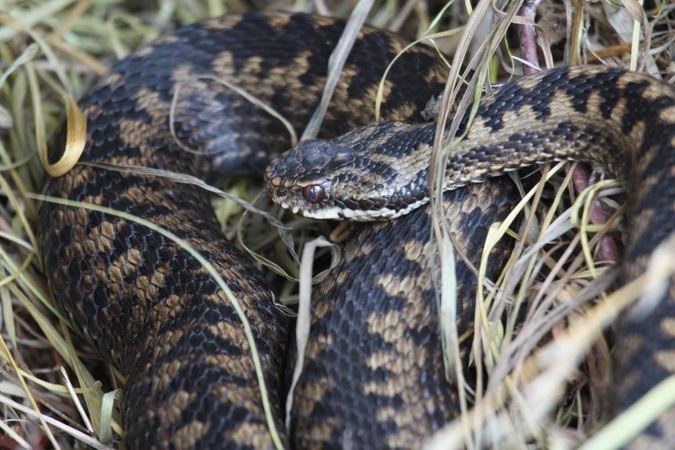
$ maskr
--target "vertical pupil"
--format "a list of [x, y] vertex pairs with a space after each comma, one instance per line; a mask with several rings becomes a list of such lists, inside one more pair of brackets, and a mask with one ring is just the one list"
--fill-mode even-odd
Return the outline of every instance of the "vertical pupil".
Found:
[[311, 185], [304, 188], [303, 190], [303, 194], [306, 200], [312, 203], [317, 203], [321, 201], [323, 196], [323, 193], [320, 187], [315, 185]]

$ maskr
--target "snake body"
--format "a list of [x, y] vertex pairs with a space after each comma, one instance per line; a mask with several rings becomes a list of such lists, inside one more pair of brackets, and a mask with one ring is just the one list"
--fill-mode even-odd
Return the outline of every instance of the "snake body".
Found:
[[[97, 352], [127, 377], [124, 405], [125, 439], [130, 448], [271, 448], [277, 429], [281, 445], [290, 445], [282, 426], [283, 371], [289, 322], [276, 306], [274, 293], [257, 268], [224, 238], [203, 190], [165, 178], [81, 165], [65, 175], [52, 180], [46, 192], [51, 196], [86, 202], [139, 216], [168, 230], [191, 245], [225, 278], [249, 321], [267, 386], [272, 422], [268, 424], [246, 332], [225, 292], [192, 255], [161, 233], [112, 214], [45, 202], [39, 226], [45, 269], [52, 292], [70, 320]], [[143, 48], [118, 63], [81, 102], [87, 119], [87, 139], [82, 161], [163, 169], [210, 178], [227, 173], [260, 172], [267, 162], [290, 145], [281, 123], [217, 81], [224, 78], [278, 110], [297, 129], [304, 127], [322, 93], [328, 59], [344, 28], [340, 21], [297, 14], [268, 13], [225, 17], [186, 27]], [[438, 361], [438, 342], [429, 263], [423, 258], [429, 227], [425, 208], [395, 221], [362, 228], [346, 251], [347, 258], [321, 287], [313, 322], [327, 324], [314, 327], [304, 378], [298, 386], [291, 438], [295, 447], [342, 445], [412, 447], [458, 413], [457, 402]], [[536, 143], [570, 142], [584, 136], [596, 144], [609, 143], [629, 159], [598, 157], [625, 179], [663, 180], [673, 189], [673, 90], [648, 78], [611, 70], [552, 71], [554, 83], [545, 83], [545, 76], [516, 83], [485, 100], [460, 155], [473, 162], [460, 184], [488, 176], [487, 170], [513, 169], [540, 160], [534, 149]], [[372, 121], [377, 86], [387, 66], [408, 42], [388, 33], [365, 27], [356, 43], [324, 122], [324, 137], [338, 136]], [[442, 90], [448, 72], [431, 51], [421, 47], [404, 53], [386, 79], [382, 116], [383, 126], [356, 131], [384, 144], [401, 122], [423, 123], [422, 111]], [[621, 339], [635, 350], [617, 358], [620, 369], [634, 375], [618, 382], [618, 411], [671, 371], [657, 355], [674, 347], [667, 325], [675, 315], [672, 293], [644, 321], [629, 320]], [[651, 183], [634, 185], [632, 200], [635, 236], [627, 250], [627, 272], [632, 278], [643, 271], [649, 254], [672, 230], [672, 202]], [[485, 217], [503, 218], [514, 200], [502, 180], [445, 196], [463, 216], [457, 222], [473, 231], [456, 229], [458, 240], [475, 245], [488, 227]], [[474, 162], [487, 154], [506, 160], [513, 149], [528, 155], [499, 169], [496, 162]], [[268, 178], [275, 188], [291, 189], [292, 183], [268, 170]], [[652, 122], [626, 114], [639, 106], [654, 114]], [[419, 125], [410, 142], [429, 142], [429, 130]], [[467, 270], [460, 278], [460, 290], [467, 293], [475, 287]], [[412, 265], [404, 272], [393, 271], [385, 259]], [[591, 118], [587, 124], [563, 118], [573, 112]], [[576, 153], [555, 153], [544, 158], [582, 157], [579, 145]], [[382, 347], [357, 344], [364, 332]], [[386, 244], [402, 233], [406, 237], [400, 245]], [[565, 86], [584, 79], [573, 92]], [[490, 207], [489, 197], [496, 194], [500, 201]], [[523, 118], [533, 127], [523, 131]], [[575, 104], [569, 93], [584, 99]], [[542, 98], [534, 104], [537, 88]]]
[[[226, 295], [200, 263], [167, 237], [124, 218], [80, 208], [47, 203], [41, 208], [40, 229], [44, 266], [52, 292], [72, 323], [101, 355], [127, 377], [124, 405], [125, 440], [131, 448], [216, 448], [220, 446], [271, 447], [273, 442], [265, 416], [254, 365], [242, 325]], [[268, 160], [291, 145], [283, 124], [219, 82], [222, 78], [244, 89], [278, 110], [298, 129], [303, 128], [320, 99], [329, 57], [343, 30], [342, 22], [317, 17], [270, 13], [220, 18], [184, 28], [143, 48], [118, 63], [84, 99], [81, 106], [87, 118], [87, 142], [81, 161], [156, 168], [211, 178], [224, 174], [261, 173]], [[255, 338], [277, 431], [283, 431], [281, 377], [288, 334], [288, 320], [277, 307], [271, 287], [250, 261], [225, 240], [204, 190], [164, 178], [79, 165], [66, 175], [52, 180], [47, 191], [48, 195], [90, 203], [135, 215], [162, 226], [190, 244], [218, 270], [241, 303]], [[382, 72], [407, 42], [381, 31], [365, 29], [349, 60], [345, 75], [323, 125], [334, 136], [372, 121], [375, 94]], [[383, 106], [383, 117], [419, 121], [426, 103], [442, 90], [446, 71], [430, 50], [414, 51], [400, 59], [401, 75], [394, 75]], [[408, 73], [426, 74], [427, 85], [421, 88], [405, 81]], [[172, 114], [172, 103], [178, 84], [181, 88]], [[195, 151], [212, 155], [199, 158]]]
[[[432, 249], [430, 209], [420, 208], [405, 217], [362, 227], [344, 248], [344, 258], [312, 296], [312, 320], [302, 377], [295, 389], [291, 423], [292, 442], [296, 448], [417, 448], [437, 430], [457, 417], [460, 411], [459, 386], [446, 376], [434, 281], [440, 279], [440, 263], [428, 257]], [[479, 267], [482, 250], [490, 226], [496, 221], [503, 221], [520, 199], [510, 179], [500, 178], [493, 181], [444, 194], [443, 212], [452, 241], [468, 259], [472, 268]], [[463, 259], [457, 258], [456, 270], [458, 307], [456, 323], [459, 335], [465, 337], [472, 329], [475, 308], [476, 276]], [[496, 279], [509, 254], [507, 246], [496, 246], [491, 252], [486, 274], [489, 279]], [[460, 345], [462, 367], [468, 367], [471, 339], [462, 338]], [[475, 369], [466, 369], [462, 374], [472, 387], [476, 378]]]
[[[675, 87], [641, 74], [603, 67], [567, 67], [548, 71], [506, 85], [483, 99], [470, 126], [466, 117], [459, 130], [467, 135], [451, 150], [445, 171], [444, 190], [451, 190], [523, 167], [564, 159], [586, 161], [603, 165], [624, 182], [627, 189], [632, 225], [622, 268], [625, 281], [633, 280], [646, 271], [653, 252], [675, 238]], [[266, 170], [268, 192], [279, 205], [307, 217], [366, 221], [399, 216], [429, 201], [429, 163], [437, 124], [409, 124], [383, 121], [356, 130], [333, 140], [305, 142], [272, 163]], [[675, 371], [675, 273], [646, 301], [639, 302], [622, 317], [614, 357], [614, 391], [609, 394], [612, 416], [624, 410]], [[675, 407], [671, 407], [635, 441], [636, 448], [657, 443], [668, 449], [674, 442]]]

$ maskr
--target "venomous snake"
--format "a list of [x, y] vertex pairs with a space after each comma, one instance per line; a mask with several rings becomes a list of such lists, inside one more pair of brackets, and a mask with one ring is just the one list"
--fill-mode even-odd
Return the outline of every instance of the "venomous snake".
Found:
[[[124, 405], [125, 440], [131, 448], [262, 448], [274, 445], [270, 428], [283, 431], [281, 405], [289, 321], [275, 305], [275, 294], [257, 268], [224, 238], [203, 190], [170, 179], [80, 165], [48, 184], [47, 195], [91, 203], [136, 215], [169, 230], [195, 248], [227, 281], [249, 320], [269, 394], [274, 423], [268, 425], [245, 330], [224, 292], [196, 259], [163, 234], [114, 215], [51, 203], [42, 205], [39, 227], [45, 272], [54, 296], [83, 337], [127, 378]], [[290, 146], [281, 123], [215, 80], [226, 79], [274, 107], [298, 130], [303, 127], [321, 97], [328, 59], [344, 28], [340, 21], [298, 14], [271, 13], [224, 17], [180, 29], [121, 60], [81, 103], [88, 122], [84, 161], [164, 169], [212, 178], [226, 173], [261, 172], [269, 160]], [[305, 370], [295, 394], [290, 437], [280, 436], [282, 445], [309, 446], [412, 447], [458, 414], [457, 396], [442, 370], [429, 263], [424, 257], [430, 229], [427, 208], [419, 208], [400, 219], [363, 226], [345, 249], [345, 260], [319, 288]], [[603, 163], [629, 185], [633, 233], [626, 249], [625, 273], [630, 280], [644, 271], [651, 251], [672, 232], [675, 100], [674, 89], [645, 76], [604, 68], [557, 69], [510, 84], [484, 99], [466, 137], [450, 160], [446, 174], [458, 186], [525, 165], [561, 158], [589, 159]], [[422, 111], [443, 89], [448, 70], [423, 46], [404, 53], [386, 80], [381, 123], [345, 134], [372, 121], [377, 84], [389, 63], [408, 43], [392, 34], [365, 27], [356, 43], [324, 122], [324, 138], [347, 135], [327, 142], [308, 141], [267, 170], [268, 190], [283, 206], [311, 216], [329, 201], [336, 201], [342, 211], [377, 207], [405, 213], [427, 201], [426, 156], [413, 157], [402, 145], [389, 142], [395, 136], [424, 149], [433, 139], [433, 126], [423, 124]], [[626, 316], [618, 342], [616, 398], [614, 412], [621, 411], [673, 370], [675, 278], [656, 309]], [[449, 218], [458, 213], [453, 226], [457, 241], [470, 247], [475, 255], [491, 221], [502, 220], [516, 201], [505, 179], [444, 194]], [[411, 175], [387, 201], [371, 195], [386, 184], [378, 179], [363, 189], [352, 186], [353, 175], [379, 168], [386, 177], [402, 173], [405, 166]], [[649, 428], [645, 439], [666, 441], [671, 412]], [[458, 270], [460, 298], [470, 298], [476, 282], [461, 264]], [[371, 166], [346, 154], [345, 149], [358, 150], [376, 146]], [[334, 170], [335, 178], [315, 178], [316, 172], [299, 165], [304, 161]], [[461, 306], [460, 320], [472, 312], [469, 304]], [[426, 82], [410, 84], [410, 73]], [[500, 265], [496, 256], [488, 276]], [[395, 159], [387, 148], [403, 152]], [[371, 144], [351, 141], [367, 137]]]

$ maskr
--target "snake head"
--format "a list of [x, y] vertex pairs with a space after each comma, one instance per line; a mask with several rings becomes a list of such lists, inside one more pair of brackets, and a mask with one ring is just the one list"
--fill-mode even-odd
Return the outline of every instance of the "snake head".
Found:
[[[265, 177], [267, 190], [273, 201], [283, 208], [309, 218], [360, 221], [371, 221], [389, 219], [403, 215], [427, 201], [428, 156], [414, 155], [416, 163], [410, 166], [408, 157], [399, 154], [401, 145], [389, 139], [400, 135], [400, 128], [405, 125], [393, 122], [382, 122], [358, 129], [335, 140], [305, 140], [267, 166]], [[394, 155], [390, 154], [389, 150], [391, 145], [398, 146]]]

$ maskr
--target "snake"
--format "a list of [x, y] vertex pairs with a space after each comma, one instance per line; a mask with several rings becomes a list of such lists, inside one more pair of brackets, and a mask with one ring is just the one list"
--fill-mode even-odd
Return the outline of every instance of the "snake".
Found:
[[[364, 26], [355, 43], [330, 104], [318, 140], [306, 141], [282, 156], [292, 143], [281, 122], [228, 86], [235, 85], [278, 111], [296, 129], [303, 129], [321, 99], [329, 58], [345, 27], [341, 20], [303, 14], [270, 12], [221, 17], [184, 27], [142, 47], [116, 64], [80, 102], [87, 126], [82, 164], [49, 181], [45, 192], [49, 197], [92, 204], [94, 209], [62, 201], [43, 202], [37, 227], [45, 274], [55, 299], [81, 337], [126, 379], [123, 403], [124, 440], [129, 448], [378, 448], [416, 448], [429, 435], [459, 415], [457, 387], [444, 375], [429, 247], [428, 162], [436, 125], [425, 120], [424, 110], [442, 93], [449, 71], [434, 51], [382, 30]], [[504, 219], [518, 200], [509, 182], [502, 177], [475, 184], [513, 169], [558, 159], [576, 159], [601, 163], [627, 184], [632, 227], [622, 267], [629, 281], [645, 271], [651, 254], [672, 232], [675, 153], [675, 89], [648, 76], [602, 66], [553, 69], [513, 82], [484, 97], [473, 120], [462, 118], [464, 138], [448, 160], [443, 206], [457, 242], [478, 256], [490, 224]], [[234, 174], [265, 174], [268, 193], [281, 207], [309, 217], [376, 221], [359, 225], [338, 266], [315, 291], [310, 340], [300, 382], [296, 387], [288, 434], [283, 424], [290, 320], [280, 308], [270, 282], [244, 254], [224, 237], [206, 192], [196, 184], [124, 167], [160, 169], [212, 180]], [[675, 280], [672, 276], [655, 307], [636, 306], [622, 318], [614, 360], [616, 376], [610, 416], [616, 415], [673, 372]], [[674, 421], [669, 410], [634, 442], [668, 442]], [[476, 279], [466, 266], [458, 264], [458, 298], [472, 298]], [[384, 72], [400, 53], [384, 81], [380, 121], [375, 123], [374, 107]], [[458, 305], [461, 330], [471, 326], [472, 303]], [[507, 251], [495, 250], [487, 274], [494, 277]], [[246, 319], [246, 325], [215, 274], [222, 276]], [[172, 236], [131, 219], [137, 216], [170, 232]], [[63, 156], [52, 150], [50, 163]], [[63, 135], [52, 148], [63, 148]]]

